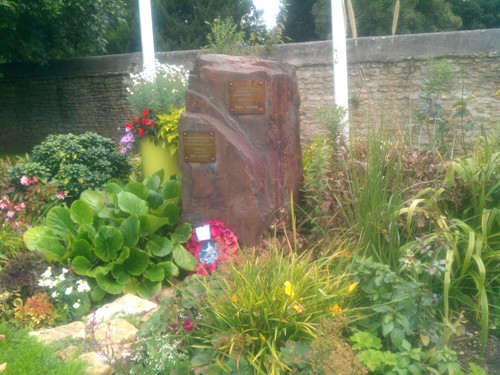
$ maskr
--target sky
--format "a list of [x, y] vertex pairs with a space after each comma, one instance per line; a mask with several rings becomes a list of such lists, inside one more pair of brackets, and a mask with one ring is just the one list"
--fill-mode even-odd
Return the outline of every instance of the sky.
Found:
[[253, 0], [254, 5], [258, 9], [264, 9], [264, 19], [267, 27], [270, 28], [274, 27], [276, 23], [275, 18], [279, 11], [280, 0]]

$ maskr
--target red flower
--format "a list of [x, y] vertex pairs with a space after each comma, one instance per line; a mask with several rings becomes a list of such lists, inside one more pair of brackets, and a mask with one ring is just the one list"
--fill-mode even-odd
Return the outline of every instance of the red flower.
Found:
[[142, 135], [146, 134], [145, 133], [144, 129], [140, 128], [137, 133], [142, 136]]
[[148, 108], [145, 108], [143, 111], [143, 115], [146, 116], [150, 113], [149, 112]]

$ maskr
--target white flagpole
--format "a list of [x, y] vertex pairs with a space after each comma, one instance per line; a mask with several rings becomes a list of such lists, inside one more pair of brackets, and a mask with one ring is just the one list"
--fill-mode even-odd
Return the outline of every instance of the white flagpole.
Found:
[[346, 44], [346, 37], [344, 13], [342, 3], [345, 0], [331, 0], [332, 35], [333, 53], [334, 92], [335, 104], [339, 107], [343, 107], [346, 111], [346, 126], [343, 130], [344, 137], [348, 140], [349, 138], [349, 123], [348, 100], [348, 74], [347, 67]]
[[155, 66], [155, 57], [154, 44], [152, 23], [151, 8], [150, 0], [139, 0], [140, 24], [141, 32], [141, 36], [143, 59], [143, 67], [144, 71], [150, 71], [154, 72]]

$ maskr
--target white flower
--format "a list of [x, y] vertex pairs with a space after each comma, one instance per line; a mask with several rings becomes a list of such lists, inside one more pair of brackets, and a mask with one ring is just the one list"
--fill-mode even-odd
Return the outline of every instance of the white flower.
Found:
[[68, 287], [67, 289], [66, 287], [65, 293], [66, 295], [70, 295], [72, 293], [73, 289], [72, 287]]
[[45, 278], [46, 279], [50, 277], [51, 275], [52, 277], [51, 267], [48, 267], [44, 273], [42, 273], [41, 277]]
[[74, 310], [75, 309], [78, 309], [80, 306], [81, 305], [77, 302], [76, 301], [73, 305]]
[[91, 289], [86, 281], [82, 280], [77, 280], [77, 290], [80, 294], [81, 293], [89, 292]]
[[69, 272], [69, 270], [65, 268], [62, 268], [62, 273], [65, 274]]
[[60, 281], [64, 281], [66, 280], [64, 274], [65, 273], [61, 273], [58, 277], [59, 282]]
[[52, 298], [57, 298], [58, 296], [58, 292], [56, 291], [54, 291], [51, 295]]

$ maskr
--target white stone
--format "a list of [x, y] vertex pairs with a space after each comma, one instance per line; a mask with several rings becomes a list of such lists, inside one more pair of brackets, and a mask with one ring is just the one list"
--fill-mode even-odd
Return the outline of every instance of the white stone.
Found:
[[40, 341], [46, 343], [50, 343], [56, 340], [70, 338], [77, 340], [85, 340], [85, 325], [82, 321], [78, 321], [69, 324], [53, 328], [46, 329], [35, 331], [29, 333], [30, 335], [35, 337]]
[[141, 298], [135, 295], [130, 294], [126, 294], [113, 302], [105, 305], [102, 307], [96, 310], [95, 315], [88, 318], [95, 319], [99, 322], [106, 322], [111, 320], [111, 319], [124, 317], [142, 315], [158, 307], [156, 303]]

